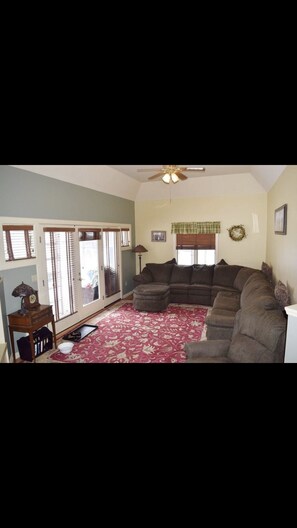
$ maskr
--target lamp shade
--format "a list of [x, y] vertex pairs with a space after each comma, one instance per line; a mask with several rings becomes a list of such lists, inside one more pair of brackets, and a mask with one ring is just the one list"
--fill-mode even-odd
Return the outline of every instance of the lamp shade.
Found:
[[35, 291], [31, 286], [26, 284], [23, 282], [15, 288], [12, 293], [12, 296], [17, 297], [24, 297], [31, 294], [35, 293]]
[[145, 247], [141, 245], [137, 245], [133, 250], [132, 248], [132, 252], [139, 253], [147, 252], [148, 251]]

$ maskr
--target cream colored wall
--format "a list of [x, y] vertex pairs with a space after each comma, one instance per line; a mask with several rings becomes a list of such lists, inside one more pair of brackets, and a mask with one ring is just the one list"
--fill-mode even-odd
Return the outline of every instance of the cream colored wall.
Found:
[[[297, 223], [297, 166], [289, 166], [279, 178], [268, 194], [268, 205], [267, 210], [268, 214], [267, 223], [267, 262], [272, 266], [274, 280], [280, 280], [289, 287], [291, 298], [291, 304], [297, 304], [297, 237], [296, 233]], [[288, 207], [287, 222], [287, 235], [282, 235], [274, 234], [274, 210], [286, 203]]]
[[[143, 244], [149, 252], [142, 254], [142, 268], [146, 262], [163, 262], [172, 258], [176, 253], [174, 244], [175, 236], [171, 234], [171, 223], [182, 221], [221, 221], [221, 233], [219, 237], [219, 244], [217, 258], [218, 262], [222, 257], [230, 264], [239, 264], [257, 268], [261, 268], [262, 261], [265, 261], [266, 247], [267, 193], [263, 192], [249, 195], [217, 196], [198, 198], [180, 198], [169, 200], [140, 201], [135, 203], [136, 227], [136, 244]], [[243, 223], [248, 237], [238, 242], [232, 241], [226, 228]], [[151, 242], [151, 230], [165, 230], [167, 234], [167, 242]], [[137, 260], [137, 273], [139, 268]]]

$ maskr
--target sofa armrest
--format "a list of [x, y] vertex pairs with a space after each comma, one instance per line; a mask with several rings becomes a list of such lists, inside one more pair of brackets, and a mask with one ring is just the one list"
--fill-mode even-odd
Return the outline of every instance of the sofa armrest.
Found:
[[133, 278], [133, 282], [134, 280], [135, 284], [147, 284], [153, 282], [151, 277], [147, 274], [140, 273], [142, 274], [135, 275]]
[[230, 340], [219, 339], [217, 340], [207, 340], [198, 342], [194, 342], [186, 343], [184, 349], [188, 360], [189, 359], [194, 359], [198, 357], [226, 357], [229, 350], [230, 344]]
[[133, 277], [133, 280], [135, 284], [145, 284], [153, 282], [153, 276], [151, 272], [149, 271], [147, 267], [144, 267], [141, 273]]

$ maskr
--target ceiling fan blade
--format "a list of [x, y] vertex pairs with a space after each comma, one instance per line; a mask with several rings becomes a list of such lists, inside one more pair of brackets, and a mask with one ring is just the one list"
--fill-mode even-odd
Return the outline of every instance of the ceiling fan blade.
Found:
[[161, 175], [162, 176], [165, 174], [162, 172], [160, 172], [154, 175], [149, 177], [148, 180], [152, 180], [159, 179]]
[[191, 171], [205, 171], [205, 168], [203, 167], [194, 167], [196, 168], [190, 167], [186, 167], [188, 168], [182, 168], [182, 170]]
[[188, 179], [188, 177], [181, 172], [179, 171], [177, 171], [176, 174], [180, 180], [183, 180], [181, 181]]

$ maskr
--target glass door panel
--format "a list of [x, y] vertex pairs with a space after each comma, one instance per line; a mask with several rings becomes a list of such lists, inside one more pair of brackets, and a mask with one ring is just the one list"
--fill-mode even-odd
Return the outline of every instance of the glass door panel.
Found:
[[105, 305], [109, 304], [114, 301], [121, 298], [121, 292], [119, 270], [120, 267], [119, 262], [119, 238], [120, 232], [119, 230], [103, 229], [103, 245], [104, 267], [105, 297], [106, 295]]
[[103, 308], [103, 295], [102, 280], [100, 280], [100, 262], [102, 259], [102, 245], [100, 229], [92, 229], [78, 228], [79, 248], [79, 277], [80, 289], [78, 297], [79, 297], [79, 305], [78, 309], [81, 319]]

